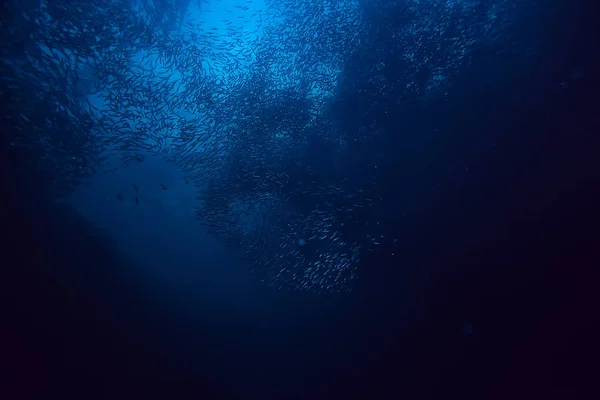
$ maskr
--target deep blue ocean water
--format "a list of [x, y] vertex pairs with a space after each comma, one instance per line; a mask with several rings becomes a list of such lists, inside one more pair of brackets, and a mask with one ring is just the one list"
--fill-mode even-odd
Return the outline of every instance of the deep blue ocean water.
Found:
[[[441, 123], [451, 139], [439, 145], [425, 135], [376, 141], [361, 150], [381, 153], [383, 173], [378, 191], [385, 199], [373, 215], [380, 216], [387, 235], [398, 240], [383, 243], [380, 250], [362, 255], [359, 278], [350, 293], [325, 294], [279, 290], [262, 282], [248, 269], [245, 261], [197, 222], [194, 190], [174, 164], [150, 155], [141, 163], [94, 175], [70, 194], [57, 200], [45, 194], [41, 177], [16, 168], [29, 160], [16, 159], [3, 141], [3, 291], [7, 296], [4, 322], [7, 375], [19, 392], [9, 398], [213, 398], [217, 399], [468, 398], [584, 398], [592, 371], [583, 364], [594, 356], [589, 340], [595, 320], [593, 271], [600, 265], [598, 254], [600, 151], [598, 35], [593, 21], [597, 5], [576, 2], [564, 16], [563, 23], [546, 29], [553, 34], [540, 44], [539, 56], [526, 77], [516, 74], [497, 86], [480, 77], [464, 91], [453, 89], [456, 96], [387, 120], [388, 127], [423, 132]], [[361, 154], [346, 154], [339, 165], [357, 166], [350, 161]], [[513, 73], [487, 66], [497, 76]]]

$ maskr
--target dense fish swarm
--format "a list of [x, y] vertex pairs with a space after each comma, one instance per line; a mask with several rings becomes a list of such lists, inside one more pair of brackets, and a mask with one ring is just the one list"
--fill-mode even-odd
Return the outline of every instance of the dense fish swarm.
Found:
[[[424, 0], [266, 0], [260, 9], [250, 0], [244, 3], [215, 0], [191, 3], [180, 0], [93, 0], [11, 2], [2, 21], [2, 95], [7, 105], [2, 122], [13, 127], [6, 134], [12, 149], [28, 160], [26, 166], [44, 174], [48, 193], [54, 196], [66, 195], [93, 174], [104, 170], [105, 161], [116, 154], [126, 164], [143, 161], [145, 154], [159, 155], [177, 164], [197, 189], [196, 219], [240, 254], [245, 256], [261, 279], [279, 288], [331, 292], [351, 290], [362, 255], [385, 240], [381, 216], [367, 210], [378, 207], [383, 199], [378, 183], [382, 173], [374, 155], [365, 163], [353, 162], [351, 157], [381, 136], [397, 134], [386, 130], [385, 118], [404, 104], [439, 100], [480, 52], [527, 52], [528, 44], [519, 42], [517, 33], [524, 16], [536, 7], [530, 1]], [[206, 20], [185, 19], [188, 7], [197, 7]], [[226, 17], [216, 26], [211, 15], [218, 9]]]

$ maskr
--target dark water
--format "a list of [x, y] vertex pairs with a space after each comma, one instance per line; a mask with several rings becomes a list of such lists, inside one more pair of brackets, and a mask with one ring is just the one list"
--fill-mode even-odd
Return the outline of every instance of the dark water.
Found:
[[[329, 399], [348, 398], [588, 398], [596, 356], [592, 346], [593, 326], [597, 322], [595, 273], [599, 265], [600, 145], [598, 35], [594, 28], [597, 5], [580, 3], [563, 16], [566, 20], [547, 39], [530, 77], [516, 77], [499, 86], [487, 85], [484, 77], [452, 99], [386, 122], [400, 130], [424, 131], [433, 120], [451, 133], [451, 139], [427, 159], [412, 158], [410, 149], [428, 145], [425, 137], [396, 139], [372, 146], [383, 155], [389, 174], [380, 190], [386, 199], [380, 210], [387, 232], [399, 240], [383, 244], [383, 250], [364, 255], [357, 285], [352, 293], [322, 296], [276, 290], [258, 282], [224, 246], [197, 224], [190, 207], [194, 206], [171, 165], [151, 159], [120, 174], [96, 178], [66, 201], [56, 202], [45, 197], [40, 178], [14, 170], [24, 160], [12, 159], [3, 144], [3, 304], [3, 360], [9, 381], [18, 387], [12, 399], [52, 397], [92, 399], [149, 398]], [[134, 181], [147, 190], [138, 207], [129, 196], [120, 201], [113, 196]], [[154, 183], [161, 172], [170, 190], [180, 194], [169, 198]]]

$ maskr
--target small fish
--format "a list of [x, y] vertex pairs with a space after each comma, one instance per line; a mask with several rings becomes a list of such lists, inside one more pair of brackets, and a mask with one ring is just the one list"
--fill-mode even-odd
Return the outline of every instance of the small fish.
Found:
[[136, 206], [140, 205], [139, 204], [139, 199], [137, 195], [135, 200], [136, 202]]
[[124, 197], [121, 195], [120, 194], [116, 194], [116, 198], [120, 201], [123, 201]]
[[166, 192], [167, 188], [164, 184], [160, 184], [160, 187], [164, 190], [165, 190]]
[[139, 189], [137, 185], [136, 184], [132, 184], [133, 189], [137, 192], [135, 193], [139, 192]]
[[470, 323], [464, 323], [462, 328], [463, 334], [468, 335], [472, 335], [473, 333], [473, 327], [472, 323], [468, 322]]

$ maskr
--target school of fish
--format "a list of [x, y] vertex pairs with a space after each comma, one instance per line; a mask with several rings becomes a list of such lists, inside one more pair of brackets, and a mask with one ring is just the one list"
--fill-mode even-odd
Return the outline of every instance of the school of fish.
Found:
[[[2, 24], [1, 85], [6, 109], [2, 117], [10, 147], [27, 161], [26, 166], [43, 175], [47, 193], [57, 197], [70, 193], [94, 174], [106, 172], [105, 161], [118, 156], [125, 165], [142, 162], [148, 153], [176, 164], [196, 191], [196, 219], [240, 255], [263, 282], [283, 290], [300, 290], [324, 293], [352, 290], [364, 252], [375, 251], [381, 242], [395, 240], [387, 236], [381, 216], [374, 212], [384, 199], [379, 184], [383, 165], [374, 154], [368, 163], [355, 163], [350, 155], [359, 153], [382, 135], [394, 135], [385, 126], [385, 118], [400, 103], [438, 101], [476, 54], [500, 41], [512, 49], [519, 45], [511, 33], [520, 22], [516, 12], [524, 8], [523, 1], [431, 0], [264, 0], [259, 8], [254, 1], [210, 0], [195, 2], [176, 0], [32, 0], [11, 3]], [[204, 20], [186, 18], [189, 8], [196, 7]], [[216, 11], [225, 16], [214, 23]]]

